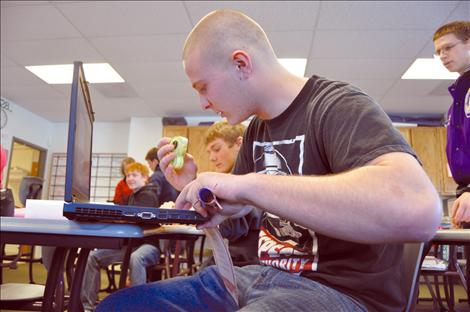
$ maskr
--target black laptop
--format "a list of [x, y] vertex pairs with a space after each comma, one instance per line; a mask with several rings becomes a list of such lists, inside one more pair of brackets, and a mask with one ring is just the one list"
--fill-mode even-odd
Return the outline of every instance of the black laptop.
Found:
[[209, 220], [195, 211], [135, 206], [105, 204], [105, 203], [89, 203], [90, 195], [92, 146], [94, 114], [92, 109], [89, 91], [81, 62], [75, 62], [74, 67], [70, 107], [66, 170], [63, 215], [71, 220], [122, 223], [155, 224], [165, 223], [198, 224], [203, 223]]

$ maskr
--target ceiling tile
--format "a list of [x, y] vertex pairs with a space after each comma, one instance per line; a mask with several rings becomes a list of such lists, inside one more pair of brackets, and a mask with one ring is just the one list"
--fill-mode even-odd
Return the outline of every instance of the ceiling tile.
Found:
[[83, 35], [87, 37], [106, 36], [116, 36], [151, 34], [182, 33], [186, 34], [190, 31], [192, 27], [185, 11], [184, 7], [180, 1], [93, 1], [89, 2], [69, 3], [63, 2], [56, 5], [60, 10]]
[[[426, 43], [430, 36], [429, 31], [377, 31], [373, 30], [355, 31], [331, 31], [323, 30], [321, 31], [316, 31], [311, 56], [315, 58], [400, 58], [415, 57]], [[406, 48], [402, 47], [406, 44]]]
[[273, 48], [278, 58], [308, 58], [309, 53], [313, 36], [313, 31], [288, 31], [284, 32], [268, 32], [267, 34]]
[[[406, 95], [411, 97], [420, 96], [427, 96], [438, 86], [443, 83], [443, 80], [405, 80], [399, 79], [387, 93], [387, 97], [388, 96], [396, 97]], [[453, 82], [449, 80], [448, 84], [450, 85]]]
[[24, 0], [18, 1], [14, 1], [2, 0], [0, 3], [1, 7], [23, 6], [39, 5], [50, 4], [50, 2], [48, 1], [22, 1]]
[[319, 6], [319, 1], [184, 1], [190, 16], [193, 23], [197, 23], [204, 16], [214, 10], [219, 9], [226, 8], [240, 11], [252, 18], [266, 31], [306, 30], [312, 30], [315, 24]]
[[1, 24], [3, 40], [21, 40], [44, 39], [67, 38], [81, 37], [80, 33], [72, 25], [52, 4], [45, 4], [43, 5], [13, 6], [2, 8], [2, 19]]
[[449, 22], [451, 22], [457, 20], [470, 20], [470, 2], [468, 1], [460, 1], [459, 4], [450, 15], [443, 24]]
[[162, 82], [184, 82], [189, 84], [189, 81], [184, 71], [183, 66], [181, 61], [170, 61], [168, 62], [144, 62], [122, 63], [114, 63], [113, 68], [127, 81], [135, 83], [144, 82], [151, 82], [155, 84]]
[[1, 86], [22, 86], [27, 87], [37, 85], [48, 85], [45, 82], [29, 71], [25, 68], [20, 66], [14, 66], [10, 67], [2, 68], [1, 75]]
[[91, 38], [90, 40], [93, 45], [101, 54], [106, 60], [114, 62], [128, 62], [177, 61], [181, 60], [181, 51], [186, 38], [186, 34], [177, 34], [175, 35], [156, 35], [142, 36], [120, 37], [107, 37]]
[[197, 95], [191, 86], [191, 84], [187, 82], [174, 82], [176, 83], [164, 82], [156, 83], [152, 81], [145, 82], [141, 82], [137, 84], [130, 83], [132, 86], [140, 96], [147, 99], [160, 98], [164, 99], [179, 98], [191, 98], [195, 97], [197, 100]]
[[450, 98], [447, 96], [425, 96], [419, 97], [413, 96], [403, 95], [399, 97], [389, 96], [385, 96], [381, 99], [380, 104], [384, 109], [387, 113], [400, 114], [422, 114], [424, 113], [428, 115], [440, 115], [444, 114], [447, 110], [450, 103]]
[[310, 75], [314, 74], [327, 77], [337, 80], [366, 79], [397, 79], [402, 75], [412, 62], [408, 59], [335, 59], [311, 58], [308, 63], [306, 72]]
[[104, 62], [103, 57], [84, 39], [77, 38], [73, 39], [65, 39], [43, 40], [27, 41], [9, 42], [5, 50], [6, 55], [17, 63], [24, 66], [31, 65], [67, 64], [76, 61], [80, 61], [92, 63], [95, 62]]
[[323, 1], [321, 7], [321, 12], [318, 23], [317, 29], [333, 29], [362, 30], [369, 29], [386, 30], [433, 29], [438, 26], [435, 21], [443, 21], [456, 6], [460, 1], [356, 1]]
[[352, 79], [347, 81], [348, 82], [358, 87], [371, 97], [378, 99], [385, 94], [388, 89], [392, 86], [395, 80], [385, 79], [370, 79], [366, 80], [356, 79]]
[[67, 97], [66, 97], [52, 88], [48, 85], [37, 85], [25, 87], [16, 85], [2, 87], [1, 95], [26, 108], [33, 112], [38, 113], [39, 109], [33, 106], [34, 102], [39, 100], [44, 101], [63, 100], [67, 100]]

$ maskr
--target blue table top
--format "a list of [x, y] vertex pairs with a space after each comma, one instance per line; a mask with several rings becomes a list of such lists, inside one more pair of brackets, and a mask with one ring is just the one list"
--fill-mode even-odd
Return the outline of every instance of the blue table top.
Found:
[[32, 233], [74, 235], [109, 237], [139, 238], [144, 237], [144, 231], [140, 226], [133, 224], [94, 223], [88, 223], [65, 220], [26, 218], [4, 217], [0, 217], [0, 232]]

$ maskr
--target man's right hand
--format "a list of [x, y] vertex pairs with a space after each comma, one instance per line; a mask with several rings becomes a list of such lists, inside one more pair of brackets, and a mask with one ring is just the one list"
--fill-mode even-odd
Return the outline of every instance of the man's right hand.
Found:
[[171, 139], [172, 138], [164, 137], [159, 142], [157, 146], [158, 150], [159, 165], [166, 178], [173, 187], [180, 191], [190, 182], [196, 178], [197, 170], [197, 166], [193, 158], [190, 154], [186, 153], [184, 160], [184, 164], [182, 168], [178, 170], [174, 169], [171, 163], [172, 160], [175, 159], [176, 155], [174, 151], [174, 145], [170, 143]]
[[465, 192], [457, 198], [452, 207], [452, 213], [451, 217], [452, 223], [454, 227], [459, 228], [461, 227], [461, 223], [466, 222], [466, 223], [470, 222], [470, 192]]

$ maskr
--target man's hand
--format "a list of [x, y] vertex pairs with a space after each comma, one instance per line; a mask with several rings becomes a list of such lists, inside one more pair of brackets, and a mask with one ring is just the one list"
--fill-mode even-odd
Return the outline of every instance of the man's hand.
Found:
[[457, 228], [461, 227], [461, 223], [464, 222], [470, 222], [470, 192], [465, 192], [458, 198], [457, 198], [452, 207], [452, 224]]
[[176, 171], [171, 164], [171, 160], [175, 159], [176, 155], [174, 151], [174, 145], [170, 143], [171, 138], [165, 137], [159, 141], [158, 146], [158, 152], [159, 164], [161, 169], [169, 183], [178, 190], [182, 190], [187, 184], [196, 178], [197, 166], [193, 158], [190, 154], [186, 153], [185, 155], [184, 164], [182, 168]]
[[[236, 182], [237, 176], [228, 174], [214, 173], [201, 173], [198, 177], [183, 188], [175, 203], [175, 209], [189, 209], [192, 207], [199, 213], [205, 217], [210, 217], [209, 221], [197, 227], [201, 229], [215, 227], [228, 218], [238, 218], [246, 215], [251, 212], [254, 207], [250, 205], [246, 205], [242, 203], [237, 202], [235, 198], [229, 195], [235, 193], [231, 191]], [[223, 208], [222, 210], [218, 209], [215, 207], [204, 207], [199, 200], [199, 190], [202, 188], [207, 188], [216, 196], [219, 203]]]

